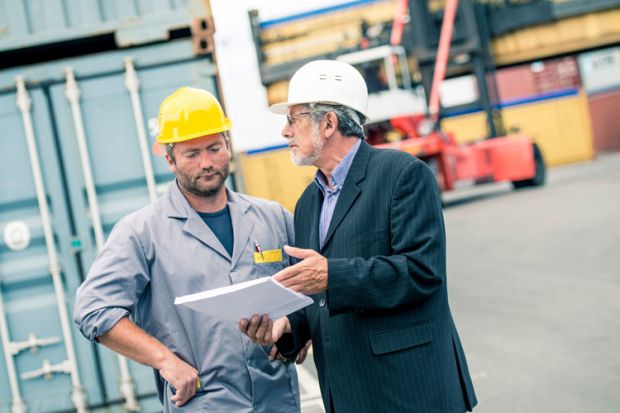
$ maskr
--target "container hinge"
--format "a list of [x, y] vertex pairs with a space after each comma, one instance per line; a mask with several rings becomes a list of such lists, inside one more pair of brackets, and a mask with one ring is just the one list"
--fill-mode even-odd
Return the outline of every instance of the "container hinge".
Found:
[[13, 355], [15, 355], [22, 351], [29, 348], [32, 353], [36, 353], [41, 346], [52, 345], [61, 342], [60, 337], [38, 338], [35, 333], [29, 333], [27, 340], [18, 342], [13, 342], [9, 343], [9, 352]]
[[39, 369], [24, 373], [19, 376], [24, 380], [28, 380], [36, 378], [43, 376], [45, 379], [50, 380], [52, 379], [54, 374], [62, 373], [65, 374], [71, 374], [71, 364], [69, 360], [66, 360], [60, 363], [53, 365], [45, 358], [42, 363], [42, 367]]
[[205, 17], [197, 18], [193, 19], [191, 27], [192, 37], [193, 42], [192, 43], [193, 51], [194, 55], [207, 55], [213, 53], [214, 49], [214, 40], [213, 36], [215, 31], [214, 26], [213, 19], [210, 15]]

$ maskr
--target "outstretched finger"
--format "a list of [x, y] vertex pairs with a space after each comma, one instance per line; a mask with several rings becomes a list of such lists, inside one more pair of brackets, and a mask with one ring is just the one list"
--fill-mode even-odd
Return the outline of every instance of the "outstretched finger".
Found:
[[297, 258], [305, 259], [318, 254], [315, 250], [298, 248], [286, 245], [285, 244], [284, 248], [287, 255]]
[[275, 274], [273, 275], [273, 279], [283, 285], [285, 281], [295, 276], [297, 273], [298, 268], [296, 267], [300, 264], [299, 263], [292, 266], [287, 267], [281, 270]]

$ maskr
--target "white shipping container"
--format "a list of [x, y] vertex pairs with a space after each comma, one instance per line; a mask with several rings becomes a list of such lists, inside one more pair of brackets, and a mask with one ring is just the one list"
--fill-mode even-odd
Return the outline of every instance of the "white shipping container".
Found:
[[440, 86], [440, 98], [442, 106], [446, 108], [473, 103], [479, 99], [479, 94], [477, 81], [474, 75], [468, 75], [444, 80]]
[[589, 94], [606, 91], [610, 89], [620, 87], [620, 47], [614, 47], [580, 54], [578, 58], [579, 66], [583, 84], [586, 91]]

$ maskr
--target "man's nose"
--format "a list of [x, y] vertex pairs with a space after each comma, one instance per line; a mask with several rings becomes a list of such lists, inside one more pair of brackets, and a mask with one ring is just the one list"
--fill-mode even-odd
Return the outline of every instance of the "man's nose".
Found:
[[201, 151], [200, 156], [200, 165], [201, 169], [207, 169], [212, 167], [213, 163], [208, 151]]
[[293, 131], [291, 127], [286, 122], [281, 132], [281, 134], [285, 139], [289, 139], [293, 137]]

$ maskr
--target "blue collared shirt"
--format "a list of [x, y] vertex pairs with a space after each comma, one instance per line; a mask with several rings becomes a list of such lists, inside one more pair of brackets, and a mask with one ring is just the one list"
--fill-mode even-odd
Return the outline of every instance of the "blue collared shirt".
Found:
[[327, 185], [326, 177], [319, 169], [315, 176], [314, 181], [321, 191], [324, 197], [321, 212], [319, 226], [319, 235], [320, 247], [322, 248], [335, 208], [341, 190], [353, 160], [361, 144], [361, 139], [358, 140], [349, 151], [333, 171], [331, 178], [332, 188]]

